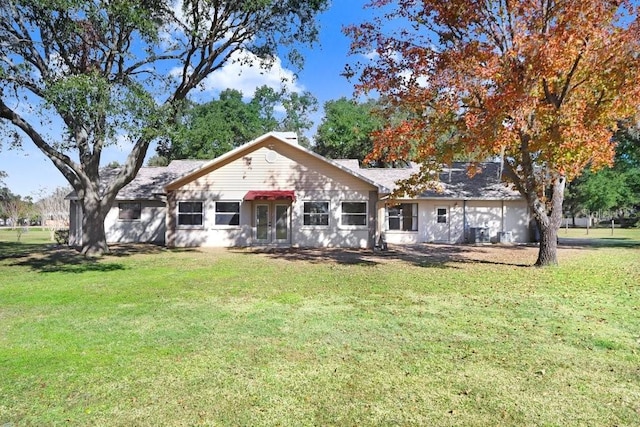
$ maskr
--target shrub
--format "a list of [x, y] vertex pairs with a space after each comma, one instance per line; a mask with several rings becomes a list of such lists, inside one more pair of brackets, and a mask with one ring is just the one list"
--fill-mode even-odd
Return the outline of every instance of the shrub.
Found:
[[60, 245], [68, 245], [69, 243], [69, 229], [60, 229], [55, 231], [54, 236], [56, 243]]

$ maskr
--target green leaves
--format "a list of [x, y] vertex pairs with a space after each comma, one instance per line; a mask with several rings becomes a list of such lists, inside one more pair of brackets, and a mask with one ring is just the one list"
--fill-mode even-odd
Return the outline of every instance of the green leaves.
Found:
[[[318, 101], [309, 93], [299, 94], [295, 93], [277, 92], [266, 85], [255, 90], [254, 97], [248, 102], [243, 101], [243, 93], [232, 88], [221, 92], [219, 99], [203, 104], [188, 107], [180, 121], [170, 133], [170, 137], [159, 146], [158, 154], [169, 159], [180, 159], [187, 158], [210, 159], [218, 156], [265, 133], [272, 131], [293, 131], [299, 134], [310, 128], [312, 124], [308, 117], [309, 112], [314, 110]], [[286, 112], [280, 115], [275, 112], [282, 107]]]
[[348, 158], [362, 161], [373, 149], [372, 133], [382, 128], [383, 121], [373, 113], [375, 102], [360, 103], [343, 97], [339, 99], [326, 102], [324, 106], [325, 116], [317, 131], [314, 150], [325, 157], [332, 158]]
[[[167, 135], [188, 95], [213, 72], [225, 66], [236, 54], [252, 51], [267, 61], [260, 65], [267, 69], [278, 55], [291, 54], [292, 64], [301, 68], [302, 58], [296, 50], [297, 43], [308, 44], [316, 41], [317, 29], [314, 17], [328, 5], [328, 0], [168, 0], [3, 0], [0, 7], [0, 120], [31, 139], [38, 148], [47, 155], [78, 193], [86, 218], [95, 218], [84, 222], [83, 252], [88, 248], [107, 248], [99, 226], [89, 223], [105, 217], [96, 209], [110, 206], [119, 190], [134, 178], [152, 141]], [[106, 187], [100, 180], [101, 153], [106, 144], [127, 140], [131, 151], [120, 173]], [[223, 132], [221, 144], [235, 144], [235, 138], [245, 139], [257, 126], [254, 112], [230, 101], [227, 112], [242, 113], [240, 118]], [[194, 150], [198, 156], [216, 155], [205, 143], [214, 140], [217, 136], [197, 134], [199, 147]], [[21, 115], [15, 106], [26, 104], [41, 115], [37, 119], [30, 114]], [[303, 129], [308, 124], [301, 115], [291, 122]], [[307, 108], [305, 103], [291, 98], [296, 108]], [[227, 116], [217, 115], [218, 122], [226, 126]]]

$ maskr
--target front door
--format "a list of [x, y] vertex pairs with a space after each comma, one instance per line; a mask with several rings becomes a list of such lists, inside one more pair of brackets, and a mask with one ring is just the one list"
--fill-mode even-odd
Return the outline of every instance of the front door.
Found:
[[435, 212], [434, 237], [434, 241], [446, 242], [450, 242], [450, 210], [449, 206], [437, 206]]
[[255, 239], [258, 244], [290, 244], [290, 205], [279, 203], [260, 203], [255, 205]]

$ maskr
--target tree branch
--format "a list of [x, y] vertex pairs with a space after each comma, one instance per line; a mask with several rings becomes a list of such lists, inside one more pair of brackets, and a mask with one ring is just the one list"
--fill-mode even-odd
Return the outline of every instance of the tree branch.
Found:
[[83, 175], [80, 166], [74, 162], [67, 156], [61, 153], [46, 143], [40, 134], [16, 112], [7, 106], [0, 97], [0, 117], [9, 121], [23, 131], [34, 143], [42, 152], [50, 158], [56, 167], [65, 177], [70, 184], [76, 189], [80, 188], [82, 180], [79, 178]]

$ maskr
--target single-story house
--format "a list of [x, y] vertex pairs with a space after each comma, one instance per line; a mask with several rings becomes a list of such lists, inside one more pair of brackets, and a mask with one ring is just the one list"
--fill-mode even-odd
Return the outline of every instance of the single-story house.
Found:
[[[452, 243], [500, 241], [529, 242], [529, 212], [525, 199], [501, 180], [499, 163], [482, 163], [480, 172], [470, 179], [463, 164], [455, 164], [441, 173], [439, 188], [411, 197], [390, 199], [397, 180], [406, 178], [416, 172], [415, 166], [392, 169], [361, 168], [356, 160], [329, 160], [297, 144], [296, 134], [271, 132], [210, 161], [192, 160], [173, 161], [166, 167], [143, 167], [135, 179], [121, 190], [105, 222], [108, 243], [143, 242], [161, 244], [171, 247], [210, 246], [224, 247], [267, 246], [372, 248], [382, 243], [406, 244], [428, 242]], [[70, 245], [81, 245], [81, 207], [72, 194], [70, 206]]]

